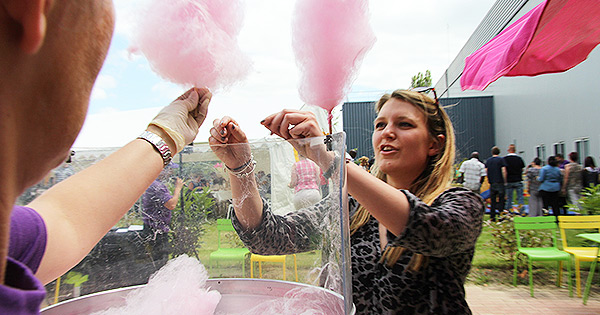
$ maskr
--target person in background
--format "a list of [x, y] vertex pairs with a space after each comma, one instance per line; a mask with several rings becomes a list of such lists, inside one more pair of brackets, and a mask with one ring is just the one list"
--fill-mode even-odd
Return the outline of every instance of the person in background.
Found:
[[[165, 108], [152, 120], [143, 134], [103, 160], [70, 177], [49, 189], [26, 206], [15, 206], [15, 200], [28, 187], [38, 182], [67, 158], [85, 119], [92, 88], [108, 51], [114, 26], [114, 12], [112, 1], [104, 0], [57, 1], [37, 0], [0, 0], [0, 70], [0, 146], [3, 150], [0, 156], [0, 314], [38, 314], [45, 295], [43, 284], [49, 283], [76, 265], [134, 204], [167, 163], [170, 158], [194, 139], [206, 115], [211, 93], [206, 89], [192, 89]], [[111, 124], [107, 121], [105, 128], [110, 130]]]
[[[372, 143], [376, 158], [371, 174], [354, 163], [347, 161], [346, 170], [350, 212], [352, 283], [353, 300], [358, 314], [443, 314], [470, 314], [465, 298], [464, 283], [471, 266], [476, 241], [481, 231], [484, 203], [480, 196], [463, 187], [451, 187], [455, 152], [454, 131], [449, 117], [437, 101], [415, 91], [398, 90], [384, 96], [377, 102]], [[329, 207], [329, 197], [318, 204], [283, 216], [275, 215], [259, 196], [253, 176], [243, 174], [230, 174], [235, 212], [232, 221], [240, 237], [252, 252], [265, 255], [296, 253], [311, 250], [321, 234], [317, 227], [321, 219], [319, 214]], [[294, 110], [285, 110], [269, 116], [261, 122], [267, 129], [290, 142], [298, 152], [312, 160], [327, 174], [335, 170], [341, 157], [327, 151], [324, 144], [312, 145], [307, 141], [296, 141], [303, 138], [323, 136], [313, 113]], [[214, 121], [209, 142], [218, 158], [230, 168], [252, 164], [247, 138], [235, 120], [229, 117]]]
[[492, 157], [486, 160], [485, 167], [486, 165], [486, 172], [490, 186], [490, 196], [491, 200], [490, 211], [490, 217], [491, 221], [496, 221], [496, 210], [500, 215], [504, 209], [506, 173], [506, 164], [503, 158], [499, 156], [500, 150], [496, 145], [491, 149]]
[[306, 208], [307, 207], [315, 204], [321, 200], [320, 183], [321, 183], [320, 174], [321, 170], [314, 162], [299, 154], [299, 160], [293, 164], [291, 172], [291, 180], [288, 187], [293, 188], [295, 192], [293, 199], [293, 202], [296, 209]]
[[541, 183], [539, 189], [540, 196], [542, 197], [543, 205], [544, 209], [549, 210], [551, 206], [552, 212], [555, 216], [561, 215], [561, 208], [559, 201], [559, 192], [561, 188], [562, 178], [562, 173], [558, 166], [558, 162], [555, 156], [550, 156], [548, 159], [548, 164], [541, 169], [538, 179]]
[[364, 170], [369, 171], [370, 169], [369, 162], [369, 158], [365, 156], [361, 156], [363, 157], [359, 158], [359, 164]]
[[459, 182], [463, 182], [463, 186], [468, 189], [478, 194], [480, 193], [481, 184], [485, 181], [486, 171], [485, 165], [479, 160], [479, 152], [473, 152], [470, 159], [462, 163], [458, 171], [460, 173]]
[[593, 157], [589, 156], [584, 159], [584, 167], [582, 171], [582, 187], [585, 188], [597, 186], [599, 182], [598, 178], [599, 176], [599, 172], [594, 161]]
[[562, 171], [568, 163], [569, 165], [569, 161], [565, 160], [563, 154], [559, 153], [558, 152], [555, 156], [555, 160], [556, 159], [558, 164], [557, 165]]
[[528, 216], [534, 217], [539, 216], [543, 216], [543, 210], [542, 212], [543, 204], [542, 199], [539, 192], [539, 188], [541, 183], [538, 179], [541, 168], [541, 161], [537, 156], [531, 164], [527, 166], [526, 171], [526, 175], [528, 183], [528, 190], [530, 195], [529, 200], [529, 212]]
[[506, 204], [505, 209], [512, 211], [512, 204], [514, 193], [515, 191], [519, 212], [522, 212], [522, 207], [524, 204], [523, 187], [522, 178], [525, 165], [523, 159], [516, 154], [516, 147], [514, 144], [510, 144], [507, 150], [508, 154], [504, 158], [506, 166]]
[[580, 193], [583, 186], [582, 181], [582, 173], [583, 167], [578, 163], [579, 157], [578, 152], [570, 152], [569, 157], [570, 163], [565, 166], [564, 171], [564, 177], [561, 189], [568, 199], [568, 202], [573, 205], [577, 205], [580, 197]]
[[353, 149], [349, 151], [348, 154], [350, 157], [352, 162], [353, 161], [356, 159], [357, 153], [357, 149]]
[[[560, 212], [567, 212], [567, 197], [566, 193], [567, 192], [562, 189], [561, 189], [558, 194], [558, 201], [559, 205], [563, 210]], [[562, 173], [564, 179], [564, 170], [566, 165], [569, 164], [569, 161], [565, 160], [563, 154], [559, 153], [558, 152], [555, 156], [556, 159], [558, 164], [558, 168], [560, 169]]]
[[144, 227], [142, 231], [142, 235], [151, 248], [152, 260], [157, 270], [165, 264], [168, 259], [170, 251], [170, 246], [168, 232], [170, 231], [170, 227], [172, 212], [178, 204], [180, 195], [184, 184], [183, 180], [179, 178], [175, 178], [175, 183], [173, 195], [171, 195], [165, 183], [172, 178], [172, 170], [179, 167], [176, 163], [170, 162], [161, 172], [156, 180], [155, 179], [142, 196], [142, 219], [144, 223]]

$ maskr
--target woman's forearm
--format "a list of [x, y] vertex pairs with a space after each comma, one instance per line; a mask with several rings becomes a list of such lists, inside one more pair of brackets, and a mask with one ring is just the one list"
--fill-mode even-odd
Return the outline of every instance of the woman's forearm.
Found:
[[148, 142], [138, 139], [131, 142], [105, 159], [72, 176], [52, 188], [28, 205], [39, 212], [46, 224], [48, 241], [43, 259], [36, 275], [46, 284], [68, 270], [83, 258], [93, 247], [118, 221], [126, 213], [163, 169], [163, 162], [161, 157]]
[[400, 235], [404, 230], [408, 221], [410, 210], [410, 206], [406, 197], [402, 192], [373, 176], [354, 163], [347, 163], [347, 177], [348, 192], [363, 206], [381, 223], [391, 232], [395, 235]]
[[262, 220], [263, 202], [258, 190], [253, 171], [251, 173], [244, 177], [238, 177], [235, 175], [230, 173], [229, 177], [231, 185], [233, 202], [236, 217], [244, 229], [252, 229], [258, 226]]

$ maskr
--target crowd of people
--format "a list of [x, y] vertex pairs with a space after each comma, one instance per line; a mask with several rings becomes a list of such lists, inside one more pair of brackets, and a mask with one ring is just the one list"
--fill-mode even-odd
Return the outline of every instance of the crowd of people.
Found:
[[[496, 146], [491, 149], [492, 157], [488, 158], [484, 163], [480, 161], [478, 152], [473, 152], [470, 159], [463, 162], [458, 170], [458, 183], [478, 194], [487, 177], [489, 185], [489, 191], [483, 192], [490, 200], [490, 220], [495, 221], [498, 214], [505, 210], [529, 216], [540, 216], [550, 213], [556, 216], [568, 214], [569, 209], [577, 211], [579, 198], [584, 189], [598, 185], [600, 169], [596, 167], [593, 157], [587, 156], [584, 160], [584, 165], [579, 164], [579, 155], [576, 151], [569, 154], [569, 159], [565, 160], [562, 154], [551, 156], [544, 163], [537, 157], [526, 166], [522, 158], [516, 154], [516, 148], [515, 144], [510, 144], [507, 150], [508, 154], [502, 158], [500, 149]], [[525, 212], [525, 186], [529, 196], [527, 208], [529, 212]], [[516, 207], [512, 204], [516, 198]]]

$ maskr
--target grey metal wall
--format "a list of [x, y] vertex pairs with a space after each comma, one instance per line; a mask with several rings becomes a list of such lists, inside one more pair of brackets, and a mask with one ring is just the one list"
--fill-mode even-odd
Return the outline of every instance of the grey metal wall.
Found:
[[365, 156], [369, 157], [373, 157], [373, 151], [371, 138], [373, 130], [373, 122], [376, 117], [376, 113], [374, 107], [376, 102], [348, 102], [343, 104], [342, 115], [343, 113], [343, 129], [347, 136], [347, 149], [350, 150], [355, 148], [358, 149], [358, 153], [357, 157]]
[[444, 106], [452, 122], [455, 129], [456, 143], [456, 160], [459, 161], [470, 156], [473, 151], [478, 151], [482, 160], [491, 156], [490, 150], [494, 144], [495, 140], [494, 123], [494, 102], [493, 97], [467, 97], [465, 98], [448, 98], [440, 99], [440, 104]]
[[[489, 152], [494, 143], [494, 124], [493, 97], [469, 97], [467, 98], [452, 98], [440, 99], [441, 105], [445, 107], [454, 125], [456, 137], [457, 161], [470, 156], [472, 151], [479, 151], [483, 159], [490, 156]], [[374, 109], [374, 102], [348, 102], [343, 105], [343, 124], [347, 137], [347, 150], [358, 148], [358, 157], [362, 156], [373, 157], [373, 152], [371, 138], [373, 130], [373, 122], [376, 117]]]

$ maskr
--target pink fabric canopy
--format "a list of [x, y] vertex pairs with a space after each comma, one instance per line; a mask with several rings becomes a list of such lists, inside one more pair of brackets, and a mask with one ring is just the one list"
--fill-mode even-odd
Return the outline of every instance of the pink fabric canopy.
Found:
[[465, 59], [465, 67], [460, 81], [462, 89], [484, 90], [487, 86], [502, 76], [533, 76], [541, 74], [561, 72], [570, 69], [586, 59], [589, 54], [600, 42], [600, 0], [546, 0], [504, 30], [489, 42]]

